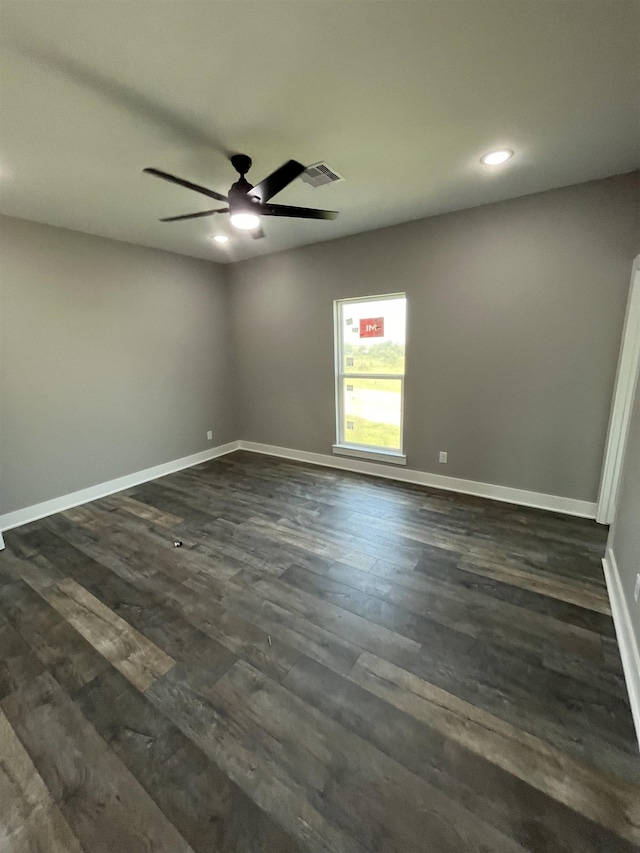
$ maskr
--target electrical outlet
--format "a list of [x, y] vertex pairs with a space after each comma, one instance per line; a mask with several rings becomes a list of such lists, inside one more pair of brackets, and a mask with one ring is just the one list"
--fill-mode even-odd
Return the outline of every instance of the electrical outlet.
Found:
[[439, 462], [442, 463], [447, 463], [447, 452], [443, 451], [439, 451]]
[[207, 438], [208, 440], [212, 440], [213, 435], [212, 432], [213, 431], [207, 431]]
[[640, 573], [638, 573], [636, 577], [636, 580], [634, 592], [634, 598], [636, 603], [638, 603], [640, 598]]

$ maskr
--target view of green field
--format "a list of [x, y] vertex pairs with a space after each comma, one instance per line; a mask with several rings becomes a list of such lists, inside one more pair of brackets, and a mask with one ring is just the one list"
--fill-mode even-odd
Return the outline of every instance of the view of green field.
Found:
[[350, 443], [400, 450], [401, 398], [401, 382], [397, 379], [371, 379], [359, 377], [344, 378], [344, 435]]
[[353, 429], [345, 429], [345, 435], [350, 443], [396, 450], [400, 449], [400, 427], [390, 424], [371, 421], [360, 417], [345, 418], [348, 423], [353, 423]]
[[404, 374], [405, 348], [404, 344], [395, 343], [391, 341], [373, 344], [368, 346], [345, 343], [344, 348], [344, 355], [345, 359], [344, 372], [351, 373], [384, 374]]

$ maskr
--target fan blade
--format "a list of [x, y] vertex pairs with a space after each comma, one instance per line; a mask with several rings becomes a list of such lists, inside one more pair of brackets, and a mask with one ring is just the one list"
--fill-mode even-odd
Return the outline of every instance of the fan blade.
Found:
[[263, 227], [260, 227], [251, 232], [251, 236], [255, 239], [265, 238], [265, 234], [262, 228]]
[[224, 213], [228, 212], [229, 208], [224, 208], [222, 209], [218, 209], [205, 211], [189, 214], [176, 216], [172, 217], [162, 218], [158, 221], [165, 222], [170, 222], [193, 219], [197, 218], [210, 216], [219, 213]]
[[282, 190], [304, 171], [306, 167], [294, 160], [290, 160], [278, 169], [264, 179], [250, 190], [251, 196], [255, 196], [262, 202], [266, 202], [276, 194]]
[[337, 211], [324, 210], [285, 205], [273, 204], [262, 205], [259, 211], [260, 215], [271, 216], [295, 217], [309, 219], [328, 220], [335, 219], [338, 215]]
[[192, 190], [220, 201], [228, 201], [227, 197], [214, 191], [210, 190], [188, 181], [159, 170], [154, 168], [144, 168], [144, 172]]

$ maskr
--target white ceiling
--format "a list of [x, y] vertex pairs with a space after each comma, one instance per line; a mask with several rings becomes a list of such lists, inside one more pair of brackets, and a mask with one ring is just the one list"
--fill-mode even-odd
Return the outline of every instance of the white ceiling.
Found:
[[[519, 2], [376, 0], [255, 0], [174, 0], [2, 0], [0, 7], [0, 210], [8, 214], [217, 261], [233, 260], [631, 170], [640, 165], [640, 2]], [[225, 193], [236, 176], [224, 151], [248, 152], [255, 164], [248, 177], [254, 184], [290, 157], [307, 164], [324, 159], [347, 180], [314, 190], [298, 179], [273, 200], [281, 203], [331, 208], [341, 212], [334, 222], [266, 219], [264, 241], [234, 231], [224, 216], [165, 225], [157, 218], [216, 207], [207, 198], [142, 174], [144, 166], [153, 166]], [[516, 156], [505, 166], [489, 169], [479, 164], [481, 154], [496, 147], [512, 147]], [[223, 248], [209, 240], [212, 233], [228, 233], [232, 240]]]

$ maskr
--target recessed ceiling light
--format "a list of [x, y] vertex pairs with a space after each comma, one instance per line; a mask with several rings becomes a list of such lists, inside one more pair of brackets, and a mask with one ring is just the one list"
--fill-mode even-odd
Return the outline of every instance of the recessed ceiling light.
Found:
[[230, 220], [233, 226], [242, 230], [249, 230], [257, 228], [260, 224], [260, 220], [257, 215], [249, 212], [240, 212], [231, 215]]
[[226, 235], [215, 235], [213, 238], [216, 242], [221, 243], [227, 243], [229, 239]]
[[490, 165], [490, 166], [502, 164], [508, 160], [513, 156], [513, 151], [506, 149], [501, 149], [499, 150], [493, 151], [486, 154], [481, 158], [481, 162], [485, 165]]

